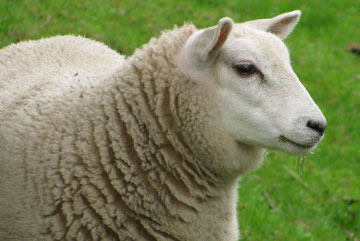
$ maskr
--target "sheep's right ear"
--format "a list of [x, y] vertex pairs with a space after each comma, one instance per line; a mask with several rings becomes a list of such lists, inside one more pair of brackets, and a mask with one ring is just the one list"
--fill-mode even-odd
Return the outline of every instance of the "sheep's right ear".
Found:
[[185, 51], [187, 56], [187, 59], [194, 64], [204, 64], [210, 61], [216, 57], [226, 40], [229, 35], [234, 24], [233, 20], [228, 17], [220, 19], [218, 25], [213, 27], [208, 28], [200, 31], [194, 34], [188, 41], [185, 47]]
[[262, 19], [250, 21], [243, 23], [243, 25], [247, 25], [254, 28], [272, 33], [277, 36], [282, 40], [286, 38], [292, 31], [295, 27], [299, 20], [301, 15], [301, 11], [297, 10], [291, 12], [285, 13], [269, 19]]

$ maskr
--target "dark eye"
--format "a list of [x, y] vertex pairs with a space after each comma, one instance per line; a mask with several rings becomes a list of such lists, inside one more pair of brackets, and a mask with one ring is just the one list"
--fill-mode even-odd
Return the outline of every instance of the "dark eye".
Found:
[[250, 63], [240, 63], [242, 64], [238, 64], [234, 65], [234, 69], [237, 70], [235, 71], [241, 75], [245, 76], [249, 76], [254, 74], [258, 72], [257, 68], [252, 64]]

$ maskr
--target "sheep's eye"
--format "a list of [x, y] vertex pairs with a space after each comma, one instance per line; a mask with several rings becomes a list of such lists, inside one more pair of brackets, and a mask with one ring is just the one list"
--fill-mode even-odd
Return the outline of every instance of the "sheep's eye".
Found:
[[248, 76], [253, 75], [253, 74], [258, 72], [257, 68], [252, 64], [250, 63], [240, 63], [242, 64], [238, 64], [234, 65], [235, 70], [241, 75], [246, 76]]

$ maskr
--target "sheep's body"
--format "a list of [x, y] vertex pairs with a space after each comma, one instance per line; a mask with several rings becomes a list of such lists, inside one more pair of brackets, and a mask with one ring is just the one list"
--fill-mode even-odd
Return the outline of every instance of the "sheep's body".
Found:
[[[192, 126], [186, 120], [194, 117], [199, 118], [205, 113], [204, 124], [211, 116], [210, 103], [211, 87], [203, 94], [199, 94], [205, 86], [200, 87], [175, 72], [173, 59], [176, 52], [196, 29], [191, 26], [187, 26], [166, 34], [159, 40], [155, 40], [125, 63], [123, 58], [96, 42], [76, 37], [59, 37], [33, 42], [26, 42], [6, 48], [0, 52], [1, 68], [1, 91], [0, 98], [3, 102], [0, 114], [0, 181], [0, 228], [0, 240], [69, 240], [75, 237], [79, 240], [234, 240], [238, 237], [235, 211], [236, 199], [236, 179], [227, 182], [211, 171], [221, 168], [221, 164], [210, 168], [201, 166], [184, 142], [177, 127], [180, 123], [191, 131], [195, 129], [208, 128], [207, 124], [201, 127]], [[196, 102], [199, 109], [196, 116], [178, 108], [187, 108]], [[190, 116], [177, 116], [179, 111]], [[214, 150], [203, 150], [208, 151], [213, 155]]]
[[[287, 49], [279, 39], [266, 31], [272, 32], [283, 38], [293, 29], [299, 17], [300, 12], [293, 12], [270, 19], [252, 22], [239, 26], [229, 38], [229, 44], [224, 45], [233, 25], [232, 19], [222, 18], [218, 26], [199, 31], [192, 25], [166, 32], [158, 39], [154, 39], [127, 59], [99, 43], [79, 37], [65, 36], [12, 45], [0, 51], [0, 240], [48, 240], [195, 241], [236, 241], [238, 237], [236, 213], [237, 178], [260, 165], [265, 151], [262, 147], [276, 148], [295, 154], [302, 154], [313, 150], [322, 136], [325, 124], [323, 116], [293, 73], [289, 63]], [[251, 72], [251, 63], [256, 62], [261, 71]], [[266, 84], [258, 84], [262, 75], [266, 77]], [[291, 94], [290, 98], [282, 93], [284, 88]], [[238, 36], [249, 36], [247, 40]]]

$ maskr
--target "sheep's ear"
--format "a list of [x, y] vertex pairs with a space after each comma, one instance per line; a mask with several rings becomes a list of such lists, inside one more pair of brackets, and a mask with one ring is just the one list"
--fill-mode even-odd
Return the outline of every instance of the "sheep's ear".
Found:
[[258, 29], [266, 31], [272, 33], [277, 36], [281, 39], [285, 39], [292, 31], [295, 27], [299, 20], [301, 15], [301, 11], [297, 10], [295, 11], [294, 11], [282, 14], [270, 19], [263, 19], [246, 22], [245, 24], [255, 28]]
[[234, 24], [232, 19], [228, 17], [220, 19], [218, 25], [213, 27], [208, 28], [200, 31], [192, 36], [187, 43], [186, 50], [187, 57], [190, 57], [191, 62], [198, 64], [203, 64], [215, 58], [228, 37]]
[[227, 17], [220, 19], [218, 25], [215, 27], [207, 29], [203, 32], [202, 37], [203, 37], [207, 38], [208, 42], [201, 55], [201, 60], [205, 62], [206, 61], [216, 56], [219, 51], [225, 42], [231, 31], [233, 24], [234, 24], [232, 19], [228, 17]]

